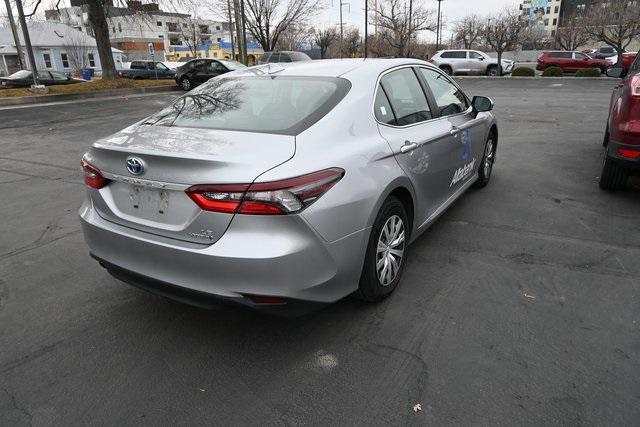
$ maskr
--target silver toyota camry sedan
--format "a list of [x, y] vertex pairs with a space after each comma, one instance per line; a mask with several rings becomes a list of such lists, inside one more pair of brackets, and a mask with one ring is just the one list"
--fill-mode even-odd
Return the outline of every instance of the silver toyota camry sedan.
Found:
[[490, 99], [478, 95], [471, 100], [455, 82], [428, 62], [409, 59], [352, 59], [264, 65], [225, 74], [180, 97], [167, 108], [111, 136], [95, 142], [81, 160], [87, 191], [80, 212], [84, 235], [92, 256], [111, 274], [124, 282], [182, 301], [203, 306], [229, 301], [271, 310], [333, 302], [351, 294], [375, 302], [389, 295], [400, 283], [412, 242], [470, 187], [484, 187], [490, 180], [499, 134]]

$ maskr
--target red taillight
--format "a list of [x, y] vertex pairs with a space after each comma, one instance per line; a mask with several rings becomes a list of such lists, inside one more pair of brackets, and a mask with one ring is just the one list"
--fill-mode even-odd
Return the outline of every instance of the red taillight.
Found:
[[333, 168], [297, 177], [279, 181], [249, 184], [195, 185], [187, 189], [186, 193], [202, 210], [224, 213], [232, 213], [256, 215], [284, 215], [298, 212], [314, 202], [340, 180], [344, 174], [343, 169]]
[[638, 97], [640, 97], [640, 74], [637, 74], [631, 78], [630, 84], [631, 90], [631, 96]]
[[105, 186], [108, 181], [101, 173], [98, 168], [97, 168], [84, 160], [81, 161], [81, 166], [83, 170], [84, 182], [90, 187], [95, 189], [99, 189]]
[[633, 159], [640, 159], [640, 150], [629, 149], [623, 148], [618, 148], [618, 154], [623, 157]]

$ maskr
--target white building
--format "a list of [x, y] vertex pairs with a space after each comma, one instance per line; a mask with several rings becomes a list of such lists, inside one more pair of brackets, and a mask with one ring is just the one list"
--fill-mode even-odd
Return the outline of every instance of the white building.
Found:
[[[37, 69], [42, 70], [52, 70], [72, 73], [81, 68], [92, 68], [98, 72], [102, 69], [95, 39], [84, 33], [61, 23], [48, 21], [40, 22], [32, 21], [27, 23]], [[19, 69], [19, 62], [15, 43], [10, 28], [0, 26], [0, 75], [7, 75], [11, 74]], [[122, 51], [112, 48], [116, 68], [122, 68]], [[18, 31], [25, 58], [28, 64], [29, 59], [24, 46], [24, 41], [21, 31]]]
[[[157, 54], [156, 59], [164, 60], [163, 52], [171, 52], [174, 48], [223, 41], [229, 41], [229, 28], [228, 23], [202, 19], [194, 19], [188, 14], [160, 10], [158, 3], [144, 3], [134, 0], [129, 0], [126, 7], [121, 7], [105, 4], [104, 8], [109, 28], [109, 34], [112, 46], [123, 51], [127, 61], [139, 59], [149, 59], [147, 45], [153, 43]], [[88, 34], [93, 33], [88, 17], [88, 8], [84, 0], [72, 0], [70, 7], [45, 11], [47, 20], [60, 21]]]

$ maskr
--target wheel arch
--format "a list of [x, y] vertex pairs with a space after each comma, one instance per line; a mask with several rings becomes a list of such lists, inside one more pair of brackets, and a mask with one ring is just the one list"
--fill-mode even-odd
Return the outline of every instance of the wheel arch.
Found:
[[402, 203], [405, 208], [410, 224], [409, 230], [411, 230], [411, 234], [412, 236], [415, 227], [416, 209], [416, 196], [414, 187], [409, 178], [403, 176], [397, 178], [390, 183], [381, 194], [378, 199], [368, 221], [369, 226], [373, 224], [384, 202], [391, 196], [397, 197]]

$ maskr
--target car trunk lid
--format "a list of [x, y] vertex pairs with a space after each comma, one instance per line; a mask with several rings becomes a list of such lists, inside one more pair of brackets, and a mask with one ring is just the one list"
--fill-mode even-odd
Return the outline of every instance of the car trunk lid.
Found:
[[252, 183], [258, 175], [290, 159], [295, 151], [295, 140], [293, 136], [233, 131], [140, 125], [128, 128], [112, 136], [96, 142], [84, 158], [96, 167], [110, 181], [105, 187], [92, 192], [92, 199], [98, 213], [105, 219], [124, 226], [166, 237], [197, 243], [212, 244], [224, 234], [234, 214], [202, 211], [185, 192], [188, 187], [198, 184], [229, 184]]

